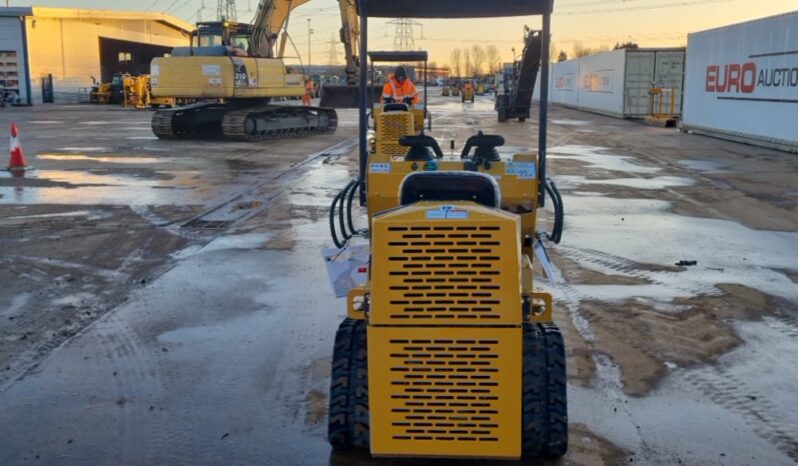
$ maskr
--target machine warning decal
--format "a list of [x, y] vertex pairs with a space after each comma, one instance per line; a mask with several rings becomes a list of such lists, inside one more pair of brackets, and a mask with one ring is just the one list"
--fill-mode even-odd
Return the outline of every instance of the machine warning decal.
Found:
[[150, 82], [151, 87], [157, 87], [159, 86], [159, 82], [158, 77], [151, 77]]
[[537, 174], [536, 169], [536, 163], [532, 162], [508, 162], [506, 165], [506, 175], [516, 175], [520, 179], [535, 179]]
[[220, 76], [221, 74], [221, 66], [219, 65], [214, 65], [204, 64], [206, 65], [202, 65], [202, 71], [203, 75], [208, 76]]
[[221, 87], [222, 81], [222, 79], [220, 78], [208, 78], [208, 82], [209, 86], [214, 87]]
[[150, 71], [151, 76], [159, 76], [160, 70], [160, 66], [158, 65], [151, 65], [151, 73]]
[[390, 173], [391, 169], [391, 167], [390, 163], [371, 163], [369, 167], [369, 171], [372, 173]]
[[234, 84], [236, 88], [249, 88], [249, 81], [246, 66], [242, 59], [238, 58], [233, 58], [234, 70]]
[[435, 209], [426, 210], [426, 219], [445, 220], [445, 219], [452, 220], [461, 220], [469, 218], [469, 211], [457, 208], [456, 206], [448, 205], [443, 205]]

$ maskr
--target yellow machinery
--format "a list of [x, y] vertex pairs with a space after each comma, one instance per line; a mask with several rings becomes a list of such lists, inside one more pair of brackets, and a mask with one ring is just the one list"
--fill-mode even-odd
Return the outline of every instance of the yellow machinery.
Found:
[[486, 91], [485, 84], [481, 82], [477, 85], [476, 94], [481, 96], [486, 94]]
[[461, 100], [463, 102], [469, 101], [474, 104], [475, 98], [475, 91], [473, 85], [469, 84], [463, 86]]
[[649, 113], [645, 119], [646, 123], [653, 126], [672, 127], [677, 127], [679, 117], [676, 111], [676, 98], [677, 88], [665, 88], [655, 87], [649, 90]]
[[450, 91], [451, 93], [450, 86], [446, 85], [442, 87], [442, 93], [441, 95], [445, 97], [450, 95]]
[[[333, 240], [340, 249], [355, 233], [351, 218], [352, 199], [358, 189], [368, 213], [370, 257], [366, 284], [348, 291], [347, 316], [336, 333], [332, 367], [329, 415], [329, 440], [334, 449], [367, 449], [375, 456], [389, 456], [507, 459], [535, 456], [559, 457], [566, 452], [568, 440], [564, 339], [553, 322], [552, 296], [534, 287], [532, 262], [544, 236], [559, 243], [563, 224], [562, 200], [554, 183], [546, 177], [546, 122], [548, 69], [542, 76], [538, 151], [500, 155], [503, 137], [478, 133], [467, 140], [460, 156], [445, 158], [435, 138], [419, 132], [415, 113], [391, 103], [375, 115], [374, 149], [366, 143], [366, 104], [360, 107], [360, 177], [350, 182], [336, 197], [329, 211]], [[495, 0], [488, 10], [480, 0], [439, 1], [409, 0], [401, 4], [379, 0], [360, 0], [361, 28], [365, 29], [367, 17], [466, 17], [543, 14], [545, 36], [542, 60], [548, 60], [551, 1]], [[537, 214], [549, 194], [555, 213], [553, 233], [546, 235], [536, 230]]]
[[106, 104], [110, 103], [112, 98], [113, 92], [113, 87], [112, 83], [99, 83], [92, 88], [90, 94], [90, 102], [98, 104]]
[[231, 140], [254, 141], [282, 137], [328, 133], [337, 129], [337, 115], [334, 109], [270, 104], [271, 99], [301, 97], [305, 92], [303, 74], [288, 72], [283, 59], [287, 38], [284, 28], [292, 10], [310, 0], [261, 0], [253, 24], [226, 22], [199, 23], [197, 31], [192, 34], [190, 47], [175, 47], [170, 57], [155, 58], [151, 64], [151, 87], [153, 96], [182, 99], [197, 99], [196, 103], [179, 108], [155, 111], [152, 122], [153, 132], [160, 138], [186, 138], [218, 135]]
[[461, 95], [461, 91], [459, 86], [460, 85], [456, 84], [451, 87], [451, 95], [454, 96], [459, 96]]

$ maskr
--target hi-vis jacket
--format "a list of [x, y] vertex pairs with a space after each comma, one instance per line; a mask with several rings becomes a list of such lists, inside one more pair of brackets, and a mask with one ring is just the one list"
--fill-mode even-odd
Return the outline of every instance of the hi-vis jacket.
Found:
[[382, 98], [384, 99], [391, 98], [400, 103], [406, 98], [411, 98], [413, 103], [416, 104], [420, 101], [416, 87], [409, 79], [405, 79], [403, 83], [399, 83], [394, 77], [391, 77], [384, 86]]

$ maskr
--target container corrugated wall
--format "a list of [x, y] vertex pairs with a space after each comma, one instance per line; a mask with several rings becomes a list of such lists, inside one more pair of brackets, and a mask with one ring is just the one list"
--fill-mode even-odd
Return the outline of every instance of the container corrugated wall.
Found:
[[654, 87], [672, 88], [675, 95], [675, 105], [674, 114], [681, 114], [684, 75], [685, 49], [667, 49], [619, 50], [551, 64], [551, 102], [593, 112], [624, 118], [642, 118], [649, 114], [649, 91]]
[[683, 129], [794, 151], [798, 151], [798, 11], [787, 14], [696, 33], [689, 35]]

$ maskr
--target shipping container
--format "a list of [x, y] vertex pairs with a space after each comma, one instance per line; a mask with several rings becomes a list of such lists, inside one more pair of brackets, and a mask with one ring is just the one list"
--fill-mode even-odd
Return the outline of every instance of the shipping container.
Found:
[[792, 151], [798, 151], [798, 11], [790, 13], [692, 34], [688, 38], [688, 47], [683, 129]]
[[[650, 113], [650, 91], [654, 88], [662, 88], [665, 92], [668, 113], [681, 114], [685, 60], [685, 48], [669, 48], [667, 49], [623, 49], [555, 63], [551, 67], [551, 102], [588, 111], [624, 118], [643, 118]], [[674, 107], [671, 110], [671, 94]], [[535, 98], [540, 95], [536, 91]]]

